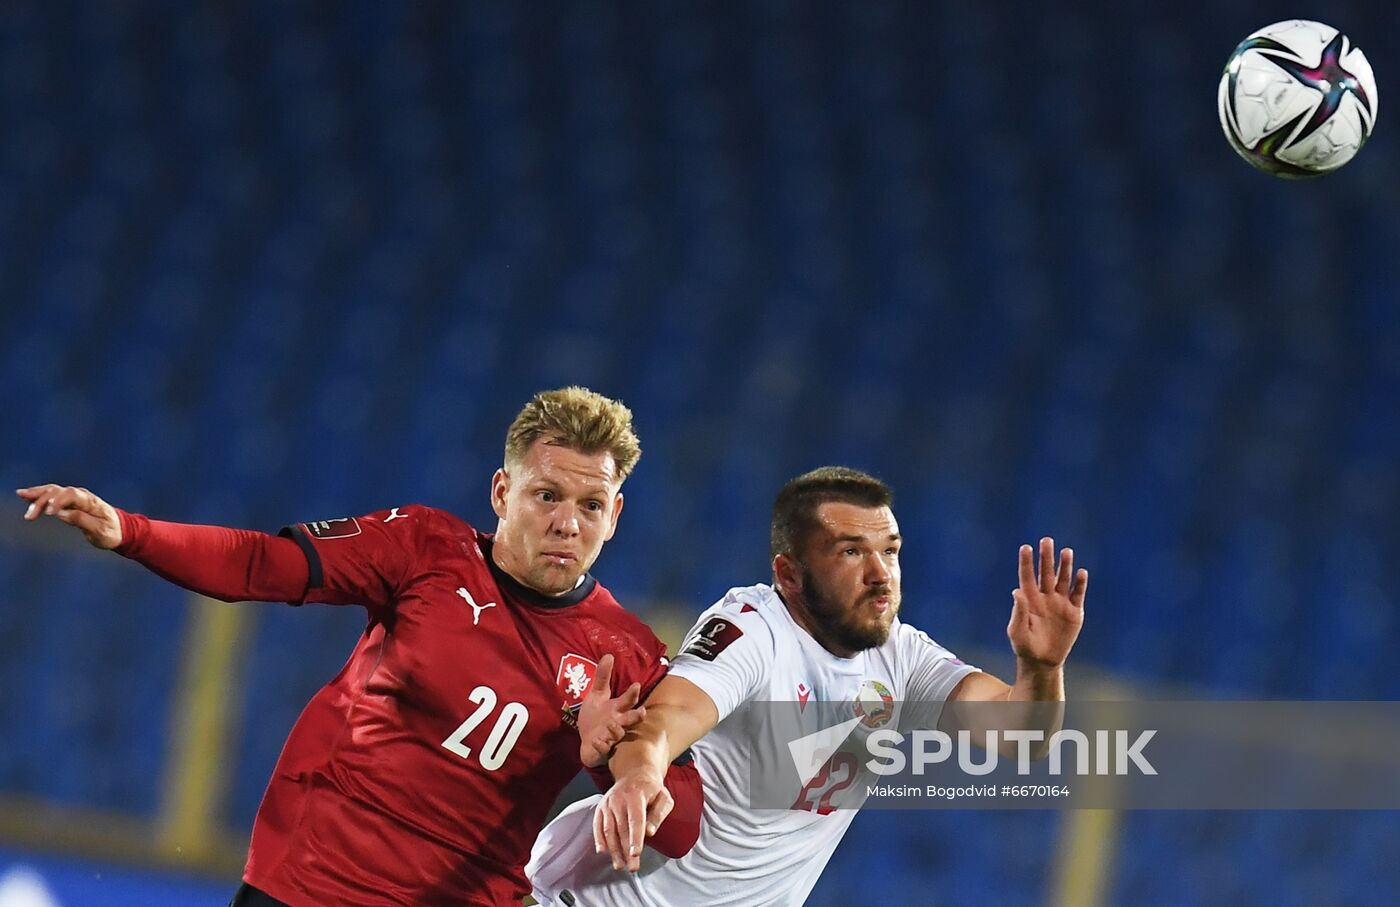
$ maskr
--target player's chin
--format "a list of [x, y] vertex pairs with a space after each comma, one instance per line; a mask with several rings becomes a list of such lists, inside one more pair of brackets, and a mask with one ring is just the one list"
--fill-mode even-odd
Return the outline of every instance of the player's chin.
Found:
[[879, 647], [887, 641], [891, 629], [892, 615], [882, 616], [859, 621], [852, 621], [845, 624], [844, 635], [846, 644], [856, 651]]
[[558, 595], [574, 590], [584, 570], [577, 562], [560, 563], [550, 562], [538, 566], [531, 574], [532, 588], [546, 595]]

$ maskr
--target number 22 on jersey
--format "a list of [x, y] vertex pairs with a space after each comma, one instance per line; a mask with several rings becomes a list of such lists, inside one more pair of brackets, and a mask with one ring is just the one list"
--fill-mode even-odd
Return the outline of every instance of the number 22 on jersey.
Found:
[[[502, 766], [526, 726], [529, 716], [527, 707], [517, 702], [508, 702], [500, 710], [490, 731], [477, 756], [479, 763], [489, 771], [495, 771]], [[488, 686], [479, 685], [470, 693], [469, 698], [477, 707], [440, 745], [464, 759], [472, 758], [473, 749], [465, 744], [465, 738], [489, 717], [499, 701], [496, 692]]]
[[[825, 762], [817, 773], [801, 790], [791, 809], [814, 811], [820, 815], [829, 815], [838, 808], [831, 802], [833, 796], [848, 788], [855, 781], [859, 766], [856, 757], [848, 752], [842, 751], [835, 754]], [[820, 794], [814, 805], [813, 799]]]

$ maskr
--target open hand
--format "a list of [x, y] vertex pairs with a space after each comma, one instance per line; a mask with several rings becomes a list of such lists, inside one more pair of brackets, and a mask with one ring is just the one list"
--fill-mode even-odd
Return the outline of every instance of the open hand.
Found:
[[665, 786], [664, 776], [645, 770], [618, 779], [595, 807], [593, 831], [596, 851], [601, 854], [605, 849], [610, 855], [614, 869], [636, 871], [640, 869], [641, 854], [645, 839], [655, 833], [674, 807], [674, 799]]
[[1035, 569], [1032, 547], [1024, 544], [1019, 551], [1019, 587], [1013, 591], [1014, 608], [1006, 631], [1013, 650], [1020, 661], [1041, 668], [1056, 668], [1064, 663], [1082, 627], [1084, 616], [1083, 608], [1088, 581], [1088, 570], [1073, 571], [1073, 549], [1065, 548], [1060, 552], [1058, 571], [1055, 567], [1054, 540], [1047, 537], [1040, 540], [1038, 577]]
[[585, 767], [594, 768], [606, 763], [614, 747], [621, 741], [627, 730], [645, 718], [645, 708], [637, 705], [640, 695], [640, 684], [635, 682], [618, 697], [612, 699], [610, 685], [614, 658], [612, 654], [605, 654], [600, 661], [593, 682], [583, 697], [578, 716], [578, 727], [580, 738], [580, 758]]

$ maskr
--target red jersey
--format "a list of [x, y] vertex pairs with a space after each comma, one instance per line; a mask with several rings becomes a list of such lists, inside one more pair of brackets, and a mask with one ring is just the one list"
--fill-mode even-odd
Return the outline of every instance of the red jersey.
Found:
[[614, 692], [638, 680], [647, 692], [665, 672], [665, 647], [642, 621], [625, 610], [590, 576], [571, 594], [552, 600], [522, 586], [493, 566], [490, 537], [444, 511], [414, 505], [357, 518], [305, 523], [284, 530], [306, 553], [310, 573], [303, 601], [363, 604], [371, 619], [347, 664], [307, 705], [288, 737], [255, 821], [245, 880], [288, 904], [518, 905], [529, 889], [522, 869], [552, 803], [580, 768], [575, 713], [603, 654], [615, 655]]

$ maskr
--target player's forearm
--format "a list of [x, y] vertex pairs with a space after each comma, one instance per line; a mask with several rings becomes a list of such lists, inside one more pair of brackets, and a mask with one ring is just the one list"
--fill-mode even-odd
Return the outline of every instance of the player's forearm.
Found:
[[666, 775], [668, 765], [672, 760], [667, 742], [667, 735], [664, 729], [654, 724], [650, 727], [646, 721], [630, 730], [615, 749], [608, 763], [608, 767], [614, 779], [621, 779], [630, 775], [649, 774], [659, 779]]
[[152, 520], [139, 514], [118, 511], [122, 527], [122, 543], [115, 551], [142, 564], [156, 574], [191, 591], [222, 600], [298, 601], [305, 594], [308, 576], [306, 558], [294, 541], [253, 531]]
[[[1031, 746], [1029, 755], [1034, 759], [1041, 759], [1048, 753], [1050, 737], [1062, 727], [1065, 696], [1063, 666], [1046, 667], [1019, 662], [1016, 680], [1007, 693], [1008, 702], [1024, 704], [1017, 715], [1011, 716], [1009, 726], [1042, 733], [1040, 742]], [[1003, 744], [1003, 754], [1011, 755], [1011, 744]]]
[[[613, 776], [620, 779], [626, 772], [651, 771], [658, 777], [664, 775], [668, 766], [715, 725], [714, 715], [698, 715], [694, 706], [667, 700], [664, 693], [654, 692], [647, 702], [647, 716], [641, 723], [628, 730], [609, 761]], [[669, 678], [657, 689], [661, 692]]]
[[1014, 702], [1040, 702], [1065, 701], [1065, 694], [1063, 665], [1047, 666], [1030, 664], [1018, 659], [1016, 678], [1007, 695], [1007, 700]]

